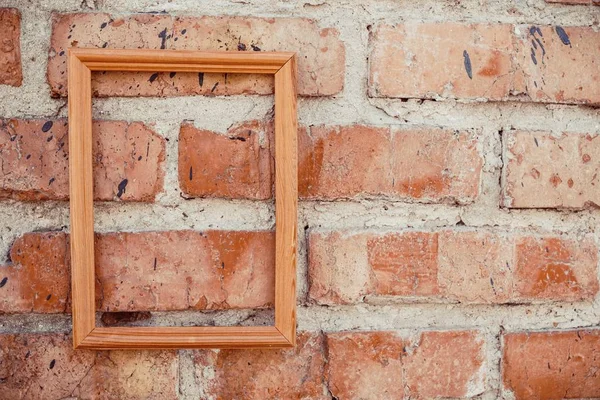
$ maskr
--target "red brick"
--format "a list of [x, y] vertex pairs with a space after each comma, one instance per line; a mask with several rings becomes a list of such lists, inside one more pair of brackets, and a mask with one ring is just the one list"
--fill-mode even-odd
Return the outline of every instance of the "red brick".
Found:
[[580, 134], [566, 133], [559, 136], [554, 136], [547, 132], [533, 132], [511, 131], [504, 134], [505, 150], [505, 164], [503, 189], [505, 206], [515, 208], [581, 208], [600, 205], [600, 134]]
[[482, 368], [484, 363], [483, 342], [475, 331], [449, 331], [445, 332], [424, 332], [414, 341], [402, 338], [391, 332], [347, 332], [327, 334], [328, 354], [328, 382], [331, 395], [341, 399], [372, 399], [391, 398], [395, 399], [464, 397], [476, 395], [482, 392], [485, 378]]
[[64, 233], [50, 232], [51, 233], [26, 234], [15, 241], [10, 250], [10, 258], [12, 265], [0, 267], [0, 281], [5, 283], [0, 289], [0, 312], [21, 312], [52, 313], [65, 312], [69, 306], [70, 278], [70, 255], [67, 242]]
[[0, 380], [2, 384], [2, 398], [7, 400], [26, 399], [50, 399], [67, 398], [90, 399], [96, 398], [143, 399], [151, 398], [170, 399], [177, 399], [178, 363], [177, 351], [105, 351], [99, 352], [79, 350], [73, 350], [71, 337], [61, 334], [23, 334], [21, 335], [0, 335]]
[[[3, 164], [3, 171], [0, 175], [0, 198], [9, 198], [21, 200], [67, 200], [69, 195], [68, 152], [68, 129], [66, 120], [24, 120], [13, 119], [0, 121], [0, 154]], [[96, 200], [154, 201], [155, 196], [162, 191], [163, 185], [165, 150], [165, 140], [140, 122], [104, 121], [95, 121], [93, 125], [94, 196]]]
[[598, 65], [598, 53], [600, 46], [600, 32], [591, 27], [531, 26], [518, 26], [519, 36], [519, 61], [525, 76], [525, 82], [529, 96], [534, 101], [554, 103], [595, 104], [600, 104], [600, 90], [598, 84], [600, 77], [600, 69]]
[[425, 232], [408, 232], [408, 233], [379, 236], [368, 238], [367, 245], [368, 262], [374, 274], [375, 284], [375, 292], [382, 295], [402, 295], [406, 296], [417, 295], [424, 296], [438, 294], [438, 234]]
[[22, 69], [21, 62], [20, 39], [21, 17], [20, 13], [17, 9], [9, 8], [0, 8], [0, 36], [2, 39], [0, 50], [0, 84], [15, 86], [21, 86], [22, 82]]
[[438, 262], [439, 260], [438, 274], [439, 290], [446, 298], [466, 303], [506, 303], [511, 301], [515, 295], [513, 288], [514, 272], [514, 239], [508, 235], [500, 235], [486, 231], [464, 231], [460, 232], [447, 230], [440, 233]]
[[439, 232], [395, 232], [382, 234], [362, 232], [311, 232], [308, 239], [310, 299], [320, 304], [353, 304], [379, 296], [400, 296], [401, 298], [483, 304], [543, 301], [590, 301], [598, 293], [597, 264], [597, 247], [592, 238], [573, 239], [548, 236], [538, 237], [516, 234], [500, 234], [489, 231], [444, 230]]
[[527, 399], [546, 400], [551, 400], [585, 398], [600, 398], [600, 379], [598, 379], [598, 370], [600, 370], [600, 330], [580, 330], [578, 331], [563, 331], [527, 333], [513, 333], [504, 335], [503, 357], [502, 361], [503, 379], [505, 388], [512, 391], [517, 400]]
[[596, 105], [600, 103], [600, 94], [597, 83], [600, 77], [596, 56], [600, 39], [600, 33], [589, 27], [534, 26], [497, 24], [431, 23], [413, 22], [393, 26], [383, 24], [376, 27], [370, 38], [371, 48], [369, 78], [369, 94], [374, 97], [419, 98], [452, 98], [500, 101], [509, 100], [523, 100], [548, 103], [586, 104]]
[[[370, 40], [372, 51], [370, 56], [369, 87], [370, 96], [375, 97], [426, 98], [444, 97], [472, 99], [484, 98], [492, 100], [501, 100], [507, 98], [515, 86], [514, 46], [511, 25], [499, 24], [495, 25], [450, 23], [406, 23], [393, 26], [382, 24], [375, 29]], [[471, 71], [469, 76], [468, 67], [469, 61]]]
[[216, 351], [208, 350], [196, 351], [194, 355], [194, 361], [196, 369], [196, 377], [198, 381], [207, 381], [207, 375], [212, 377], [206, 383], [206, 397], [222, 399], [329, 399], [324, 382], [325, 363], [324, 352], [324, 340], [321, 334], [304, 332], [298, 335], [296, 348], [279, 350], [275, 349], [257, 350], [224, 350]]
[[397, 199], [408, 199], [430, 202], [448, 201], [462, 203], [469, 203], [478, 196], [482, 160], [476, 148], [476, 140], [471, 134], [438, 129], [402, 129], [354, 125], [350, 126], [327, 126], [312, 127], [307, 135], [300, 135], [299, 146], [299, 193], [302, 198], [312, 200], [331, 200], [345, 198], [382, 196]]
[[272, 129], [272, 124], [265, 124], [258, 121], [250, 121], [229, 129], [226, 135], [195, 128], [192, 123], [184, 123], [181, 127], [179, 137], [179, 178], [180, 186], [185, 195], [191, 197], [214, 197], [250, 199], [267, 199], [272, 197], [272, 180], [273, 170], [271, 154], [269, 146]]
[[[336, 30], [331, 28], [321, 29], [315, 21], [301, 18], [265, 18], [224, 16], [174, 17], [167, 15], [135, 15], [123, 18], [112, 18], [109, 14], [92, 13], [88, 14], [55, 14], [54, 19], [48, 67], [48, 78], [53, 94], [57, 96], [66, 96], [66, 48], [71, 47], [143, 48], [187, 49], [211, 51], [239, 50], [254, 51], [294, 51], [298, 53], [298, 94], [309, 96], [323, 96], [336, 94], [343, 89], [345, 65], [345, 50]], [[273, 85], [271, 77], [254, 75], [177, 73], [172, 78], [170, 74], [108, 72], [94, 75], [92, 86], [97, 96], [170, 96], [203, 94], [222, 95], [248, 93], [255, 94], [272, 94]]]
[[410, 350], [404, 363], [409, 398], [463, 397], [477, 395], [483, 391], [484, 375], [482, 367], [484, 363], [483, 342], [475, 331], [462, 331], [436, 332], [422, 333], [416, 348]]
[[592, 300], [598, 291], [597, 269], [598, 261], [598, 248], [591, 239], [569, 240], [553, 238], [521, 237], [516, 239], [515, 289], [520, 297], [542, 299], [561, 299], [565, 301]]
[[342, 333], [327, 333], [328, 359], [327, 370], [329, 392], [337, 399], [392, 399], [403, 398], [404, 386], [405, 382], [403, 372], [402, 358], [404, 350], [405, 341], [393, 332], [342, 332]]
[[[205, 232], [181, 231], [164, 231], [166, 232], [116, 233], [97, 235], [96, 242], [97, 309], [101, 311], [127, 311], [182, 310], [190, 309], [207, 310], [237, 308], [260, 308], [272, 306], [274, 296], [274, 234], [270, 232], [209, 231]], [[5, 282], [0, 289], [0, 312], [23, 312], [56, 313], [68, 311], [70, 280], [69, 268], [68, 237], [63, 233], [32, 233], [19, 238], [11, 249], [12, 265], [0, 267], [0, 280]]]

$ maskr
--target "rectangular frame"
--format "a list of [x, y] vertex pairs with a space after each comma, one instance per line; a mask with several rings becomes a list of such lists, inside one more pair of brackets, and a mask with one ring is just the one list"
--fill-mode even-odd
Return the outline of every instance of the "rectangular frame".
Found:
[[[71, 48], [68, 54], [68, 92], [70, 203], [73, 341], [75, 349], [149, 349], [172, 348], [279, 348], [296, 346], [296, 256], [297, 234], [297, 153], [296, 62], [295, 52], [212, 52], [165, 50], [126, 50]], [[275, 197], [276, 213], [275, 284], [275, 325], [264, 327], [95, 327], [95, 280], [92, 157], [92, 106], [91, 71], [132, 71], [272, 74], [275, 80]]]

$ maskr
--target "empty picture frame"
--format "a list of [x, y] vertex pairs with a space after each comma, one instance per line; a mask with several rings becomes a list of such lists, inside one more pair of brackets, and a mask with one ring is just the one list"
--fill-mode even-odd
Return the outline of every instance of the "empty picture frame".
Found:
[[[75, 349], [151, 349], [174, 348], [280, 348], [295, 346], [296, 334], [296, 271], [297, 217], [297, 151], [296, 60], [295, 53], [283, 52], [215, 52], [161, 50], [123, 50], [70, 48], [68, 60], [68, 91], [70, 196], [72, 301], [73, 339]], [[92, 104], [91, 71], [199, 72], [212, 73], [245, 73], [274, 75], [275, 87], [275, 203], [276, 207], [275, 290], [275, 326], [224, 327], [95, 327], [95, 280], [92, 157]]]

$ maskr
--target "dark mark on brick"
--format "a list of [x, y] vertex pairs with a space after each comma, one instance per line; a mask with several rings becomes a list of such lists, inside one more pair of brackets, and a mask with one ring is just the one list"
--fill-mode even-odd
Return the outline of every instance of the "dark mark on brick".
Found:
[[157, 268], [157, 259], [155, 256], [154, 261], [154, 263], [153, 268], [155, 272]]
[[232, 140], [236, 140], [244, 142], [246, 141], [246, 138], [239, 136], [234, 136], [236, 137], [231, 137], [228, 139]]
[[8, 277], [4, 277], [2, 280], [1, 282], [0, 280], [0, 288], [4, 287], [6, 284], [8, 280]]
[[50, 363], [50, 364], [49, 368], [52, 369], [54, 368], [56, 361], [54, 358]]
[[537, 65], [537, 60], [536, 58], [534, 49], [531, 49], [531, 58], [534, 64]]
[[175, 77], [176, 73], [177, 72], [171, 72], [169, 76], [171, 77], [169, 78], [171, 78]]
[[219, 83], [220, 82], [216, 82], [212, 88], [211, 91], [211, 93], [213, 93], [217, 87]]
[[203, 85], [204, 77], [204, 73], [198, 73], [198, 78], [199, 86], [202, 87]]
[[571, 48], [572, 46], [569, 37], [565, 31], [561, 26], [556, 26], [555, 29], [557, 34], [561, 40], [564, 45], [569, 45]]
[[53, 122], [52, 121], [48, 121], [46, 122], [45, 122], [42, 128], [42, 132], [47, 132], [52, 128], [53, 124]]
[[185, 34], [187, 31], [188, 30], [184, 29], [181, 31], [181, 34]]
[[251, 44], [251, 46], [254, 52], [255, 51], [261, 51], [261, 49], [257, 46], [253, 44]]
[[49, 142], [53, 139], [53, 135], [49, 136], [46, 140], [48, 142]]
[[46, 301], [49, 301], [51, 299], [52, 295], [50, 294], [46, 297]]
[[465, 69], [469, 78], [472, 79], [472, 70], [471, 61], [468, 53], [465, 49], [463, 52], [464, 63]]
[[107, 22], [105, 22], [101, 24], [100, 28], [103, 29], [107, 26]]
[[536, 145], [536, 147], [539, 147], [539, 142], [538, 144], [537, 138], [534, 137], [534, 141]]
[[127, 179], [123, 179], [118, 186], [118, 190], [117, 197], [121, 198], [121, 196], [125, 193], [127, 184], [128, 184], [128, 180]]
[[243, 43], [238, 43], [237, 49], [240, 51], [246, 51], [247, 48], [245, 44]]
[[166, 28], [158, 34], [158, 37], [161, 38], [161, 44], [160, 49], [165, 49], [166, 47], [167, 32], [167, 28]]
[[189, 180], [192, 180], [193, 178], [193, 168], [194, 167], [190, 166], [189, 173]]
[[65, 53], [65, 51], [61, 51], [59, 54], [59, 56], [63, 56]]
[[157, 79], [158, 75], [158, 73], [155, 73], [151, 75], [149, 79], [150, 82], [152, 83]]
[[142, 160], [142, 156], [139, 156], [137, 160], [140, 161]]
[[55, 178], [53, 177], [49, 180], [49, 184], [47, 185], [51, 185], [55, 180]]
[[109, 43], [105, 42], [102, 47], [102, 48], [106, 48], [108, 44]]

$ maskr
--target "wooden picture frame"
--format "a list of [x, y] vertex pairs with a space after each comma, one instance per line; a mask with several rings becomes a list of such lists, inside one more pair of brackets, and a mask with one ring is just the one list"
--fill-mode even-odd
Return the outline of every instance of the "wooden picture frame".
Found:
[[[125, 50], [70, 48], [68, 56], [68, 92], [70, 193], [72, 301], [73, 339], [75, 349], [150, 349], [175, 348], [281, 348], [294, 346], [296, 337], [296, 270], [297, 218], [297, 150], [296, 63], [295, 52], [216, 52], [157, 50]], [[92, 106], [91, 71], [143, 71], [272, 74], [275, 81], [275, 203], [276, 207], [275, 290], [275, 326], [228, 327], [95, 327], [95, 280], [92, 158]]]

